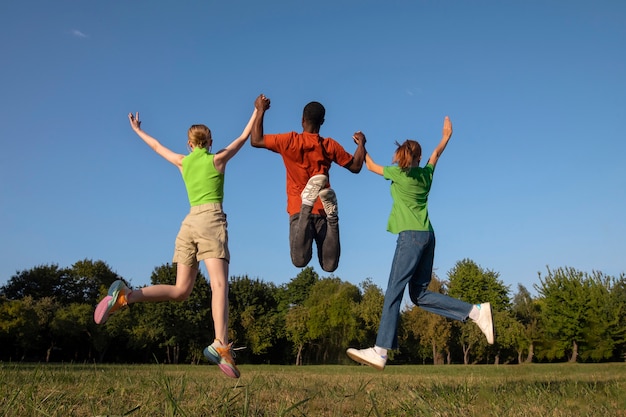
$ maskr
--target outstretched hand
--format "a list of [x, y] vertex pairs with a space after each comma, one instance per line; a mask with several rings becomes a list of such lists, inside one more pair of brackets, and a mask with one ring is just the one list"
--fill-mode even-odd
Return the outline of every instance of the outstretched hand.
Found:
[[141, 128], [141, 122], [139, 119], [139, 114], [137, 111], [136, 115], [134, 115], [131, 113], [128, 114], [129, 121], [131, 126], [133, 130], [140, 130]]
[[264, 111], [270, 108], [270, 99], [265, 96], [266, 95], [260, 94], [256, 99], [254, 104], [257, 111]]
[[451, 122], [449, 117], [445, 115], [443, 127], [442, 134], [443, 137], [449, 139], [452, 135], [453, 131]]
[[358, 131], [354, 133], [353, 138], [354, 142], [358, 145], [365, 145], [366, 141], [366, 137], [365, 136], [361, 131]]

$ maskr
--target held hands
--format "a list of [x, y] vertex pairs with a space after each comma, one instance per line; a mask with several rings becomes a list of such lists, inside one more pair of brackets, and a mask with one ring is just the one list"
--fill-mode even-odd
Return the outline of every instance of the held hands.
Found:
[[359, 146], [364, 146], [366, 142], [366, 138], [364, 134], [360, 131], [358, 131], [354, 133], [353, 138], [354, 142]]
[[449, 117], [445, 115], [442, 133], [442, 136], [447, 139], [449, 139], [452, 135], [453, 131], [451, 122]]
[[135, 116], [131, 113], [128, 114], [129, 121], [132, 129], [136, 131], [142, 130], [140, 128], [141, 122], [139, 119], [139, 113], [137, 112]]
[[270, 108], [270, 99], [265, 96], [266, 95], [260, 94], [256, 99], [254, 103], [255, 107], [259, 112], [264, 111]]

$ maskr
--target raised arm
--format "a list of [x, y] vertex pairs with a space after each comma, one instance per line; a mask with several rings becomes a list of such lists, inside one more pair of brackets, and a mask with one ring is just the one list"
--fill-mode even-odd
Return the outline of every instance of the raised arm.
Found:
[[353, 135], [353, 141], [357, 144], [357, 148], [350, 163], [344, 167], [353, 173], [359, 173], [361, 170], [367, 153], [365, 148], [366, 138], [364, 134], [360, 130]]
[[262, 94], [257, 97], [255, 101], [255, 108], [257, 112], [257, 116], [253, 123], [251, 133], [251, 146], [259, 148], [265, 148], [264, 137], [264, 127], [263, 129], [264, 115], [265, 111], [270, 108], [270, 100]]
[[383, 166], [376, 164], [367, 152], [365, 158], [365, 163], [368, 170], [374, 173], [382, 176], [383, 174]]
[[138, 112], [134, 115], [129, 112], [128, 117], [131, 127], [140, 138], [158, 154], [168, 161], [176, 166], [182, 171], [182, 160], [185, 155], [178, 154], [163, 146], [158, 140], [144, 132], [141, 128], [141, 122], [139, 119], [139, 114]]
[[433, 152], [428, 161], [429, 164], [436, 166], [439, 158], [445, 149], [451, 136], [453, 131], [451, 122], [448, 116], [444, 117], [444, 122], [442, 132], [442, 138], [440, 142]]
[[214, 163], [215, 167], [218, 172], [224, 173], [227, 163], [241, 148], [250, 135], [253, 123], [257, 115], [257, 111], [255, 108], [248, 122], [240, 136], [232, 141], [229, 145], [217, 152], [214, 157]]

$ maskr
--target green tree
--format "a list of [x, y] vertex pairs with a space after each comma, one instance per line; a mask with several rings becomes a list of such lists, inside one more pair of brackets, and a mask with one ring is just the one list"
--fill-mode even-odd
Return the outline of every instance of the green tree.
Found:
[[495, 333], [497, 336], [497, 342], [495, 354], [494, 364], [505, 363], [509, 363], [515, 360], [517, 363], [521, 363], [518, 348], [525, 339], [525, 330], [523, 324], [517, 320], [513, 313], [508, 311], [494, 311], [494, 317]]
[[[509, 288], [502, 283], [497, 272], [484, 269], [469, 259], [465, 259], [456, 263], [454, 267], [448, 272], [448, 295], [465, 301], [474, 304], [485, 302], [490, 302], [494, 313], [498, 311], [506, 311], [510, 309]], [[468, 365], [472, 351], [477, 359], [486, 361], [491, 353], [497, 352], [497, 346], [489, 347], [480, 329], [472, 322], [468, 321], [464, 323], [455, 322], [454, 326], [458, 328], [459, 341], [463, 352], [464, 363]], [[498, 325], [494, 314], [495, 327]], [[497, 353], [493, 359], [498, 360]], [[498, 342], [496, 333], [496, 344]]]
[[[180, 302], [153, 302], [133, 304], [130, 309], [126, 309], [115, 315], [109, 320], [114, 327], [116, 320], [126, 321], [131, 313], [134, 317], [133, 324], [125, 330], [117, 328], [111, 330], [116, 337], [127, 338], [130, 345], [144, 350], [148, 358], [153, 357], [166, 363], [181, 363], [182, 361], [196, 363], [200, 360], [203, 346], [211, 343], [214, 332], [210, 311], [210, 290], [207, 280], [199, 270], [195, 281], [194, 288], [187, 300]], [[151, 276], [151, 285], [163, 284], [174, 285], [176, 281], [176, 266], [168, 263], [155, 268]], [[142, 313], [137, 315], [136, 308]]]
[[34, 353], [34, 349], [39, 345], [38, 340], [40, 337], [38, 319], [34, 304], [32, 297], [28, 296], [21, 299], [4, 301], [0, 305], [0, 339], [2, 343], [1, 355], [3, 360], [18, 361], [31, 358]]
[[290, 305], [303, 305], [305, 301], [309, 296], [311, 289], [319, 279], [319, 277], [312, 267], [307, 267], [302, 269], [300, 273], [289, 282], [285, 286], [288, 301]]
[[239, 355], [246, 359], [252, 361], [253, 355], [263, 355], [268, 353], [269, 348], [273, 347], [276, 340], [285, 336], [284, 326], [277, 312], [278, 302], [276, 296], [277, 290], [275, 284], [263, 282], [259, 279], [252, 279], [247, 276], [231, 277], [229, 296], [230, 324], [233, 340], [236, 340], [238, 345], [245, 345], [247, 349]]
[[1, 287], [2, 294], [9, 299], [14, 300], [18, 300], [29, 296], [36, 300], [47, 297], [53, 297], [63, 304], [67, 304], [73, 300], [67, 298], [66, 286], [68, 286], [69, 272], [68, 268], [61, 268], [55, 264], [37, 266], [28, 270], [19, 271], [16, 275], [12, 276], [6, 284]]
[[73, 302], [82, 302], [94, 305], [99, 301], [104, 291], [106, 291], [115, 280], [122, 279], [119, 275], [112, 271], [110, 267], [104, 262], [100, 260], [96, 261], [88, 259], [84, 259], [73, 264], [68, 271], [68, 278], [64, 286], [64, 290], [67, 295], [67, 298]]
[[[529, 363], [533, 361], [535, 346], [542, 338], [542, 331], [540, 326], [541, 308], [539, 302], [533, 298], [528, 290], [523, 285], [519, 284], [518, 291], [513, 298], [512, 307], [512, 312], [517, 321], [523, 326], [523, 332], [518, 341], [517, 345], [518, 359], [518, 363]], [[522, 356], [526, 353], [525, 358]]]
[[295, 365], [303, 365], [303, 352], [305, 348], [311, 341], [308, 325], [310, 318], [309, 311], [307, 307], [300, 305], [293, 305], [286, 314], [285, 321], [285, 328], [288, 340], [292, 342], [295, 350]]
[[302, 269], [298, 275], [285, 284], [280, 287], [279, 296], [281, 300], [278, 307], [282, 320], [285, 331], [286, 340], [290, 343], [291, 353], [295, 355], [295, 365], [301, 365], [304, 363], [304, 353], [307, 346], [310, 346], [311, 340], [308, 327], [309, 313], [308, 309], [304, 305], [310, 294], [312, 287], [318, 282], [319, 277], [312, 267], [307, 267]]
[[54, 361], [64, 360], [77, 362], [88, 359], [92, 359], [93, 333], [97, 326], [94, 322], [93, 317], [93, 306], [83, 303], [74, 303], [57, 309], [50, 324], [51, 333], [54, 341], [55, 351], [57, 356], [51, 355]]
[[465, 301], [469, 303], [476, 304], [483, 302], [490, 302], [494, 310], [502, 311], [510, 308], [509, 288], [499, 278], [499, 273], [482, 268], [473, 261], [468, 259], [465, 259], [457, 262], [453, 268], [448, 273], [448, 295]]
[[[417, 306], [413, 306], [400, 314], [402, 318], [401, 325], [405, 332], [412, 336], [415, 340], [419, 341], [421, 351], [425, 352], [430, 350], [428, 357], [432, 358], [434, 364], [451, 363], [450, 346], [452, 331], [452, 322], [444, 317], [423, 310]], [[428, 287], [430, 291], [445, 294], [446, 290], [443, 282], [434, 275]]]
[[47, 346], [45, 356], [45, 361], [49, 363], [53, 351], [56, 347], [56, 339], [52, 330], [52, 323], [57, 312], [62, 306], [54, 297], [44, 297], [33, 301], [33, 307], [37, 315], [37, 320], [39, 328], [39, 336], [42, 341]]
[[[35, 299], [29, 295], [21, 299], [5, 302], [0, 305], [0, 335], [8, 341], [7, 346], [12, 346], [14, 350], [10, 354], [12, 358], [18, 358], [22, 360], [49, 361], [52, 351], [55, 347], [55, 339], [51, 333], [50, 326], [55, 313], [60, 308], [60, 304], [52, 297], [46, 297]], [[3, 352], [5, 345], [3, 343]]]
[[619, 287], [619, 280], [611, 276], [606, 275], [598, 271], [592, 271], [591, 275], [586, 275], [589, 289], [589, 303], [587, 307], [586, 326], [584, 337], [579, 356], [584, 360], [600, 361], [614, 358], [619, 344], [623, 339], [625, 330], [623, 325], [624, 304], [615, 296], [616, 292], [615, 288]]
[[357, 339], [359, 330], [356, 312], [361, 295], [358, 287], [346, 282], [342, 282], [338, 277], [320, 279], [312, 288], [309, 296], [305, 303], [309, 313], [308, 327], [310, 339], [318, 344], [318, 362], [326, 363], [332, 357], [341, 360], [345, 357], [344, 352], [349, 345], [350, 341]]
[[610, 296], [611, 298], [610, 303], [614, 308], [614, 314], [617, 318], [617, 319], [612, 327], [612, 335], [616, 344], [616, 349], [613, 360], [626, 360], [626, 274], [622, 273], [612, 287]]
[[384, 294], [381, 288], [374, 284], [370, 277], [368, 278], [359, 285], [362, 292], [362, 296], [359, 303], [356, 306], [356, 311], [359, 322], [359, 330], [356, 341], [359, 345], [370, 344], [375, 340], [380, 322], [384, 300]]
[[[75, 331], [72, 327], [85, 331], [84, 320], [85, 317], [93, 327], [93, 307], [106, 290], [112, 281], [119, 278], [104, 262], [85, 260], [76, 262], [71, 268], [61, 268], [55, 264], [37, 266], [29, 270], [24, 270], [13, 276], [1, 290], [5, 297], [16, 300], [24, 300], [26, 306], [33, 311], [37, 318], [33, 322], [37, 324], [38, 330], [36, 340], [28, 339], [17, 342], [28, 344], [28, 355], [37, 355], [38, 360], [53, 361], [53, 353], [62, 359], [68, 349], [74, 352], [67, 357], [72, 360], [83, 354], [91, 356], [89, 347], [97, 345], [96, 340], [100, 336], [98, 330], [83, 334], [81, 342], [71, 347], [70, 342]], [[72, 313], [80, 310], [82, 316], [69, 317]], [[76, 350], [84, 348], [82, 353]], [[91, 335], [95, 338], [90, 340]]]
[[[456, 322], [452, 325], [458, 330], [454, 333], [457, 335], [463, 355], [463, 360], [464, 364], [476, 363], [481, 360], [487, 360], [486, 355], [488, 348], [484, 336], [478, 327], [473, 322], [466, 322], [464, 323]], [[472, 361], [471, 355], [474, 354], [474, 360]], [[498, 336], [496, 333], [496, 343]]]
[[545, 329], [545, 349], [542, 353], [547, 359], [562, 358], [567, 354], [569, 362], [576, 362], [579, 354], [579, 344], [585, 339], [586, 323], [590, 298], [590, 283], [585, 277], [584, 273], [573, 268], [558, 268], [553, 271], [549, 268], [547, 274], [544, 278], [539, 272], [539, 284], [535, 284], [535, 288], [543, 299], [542, 323]]

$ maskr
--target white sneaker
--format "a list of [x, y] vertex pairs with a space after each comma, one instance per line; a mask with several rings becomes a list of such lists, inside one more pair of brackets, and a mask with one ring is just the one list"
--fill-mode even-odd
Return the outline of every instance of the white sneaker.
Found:
[[387, 356], [381, 356], [375, 352], [374, 348], [360, 349], [349, 348], [346, 353], [350, 358], [359, 363], [370, 366], [378, 370], [384, 370], [387, 360]]
[[479, 310], [479, 317], [475, 322], [479, 327], [486, 337], [489, 344], [494, 344], [494, 326], [493, 322], [491, 306], [489, 302], [476, 305]]
[[319, 193], [319, 198], [321, 199], [325, 212], [328, 217], [337, 217], [338, 213], [336, 194], [332, 188], [324, 188]]
[[327, 185], [328, 181], [328, 176], [320, 174], [319, 175], [315, 175], [310, 178], [304, 188], [301, 194], [302, 204], [313, 205], [319, 195], [321, 189]]

